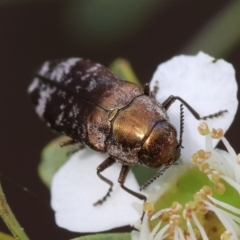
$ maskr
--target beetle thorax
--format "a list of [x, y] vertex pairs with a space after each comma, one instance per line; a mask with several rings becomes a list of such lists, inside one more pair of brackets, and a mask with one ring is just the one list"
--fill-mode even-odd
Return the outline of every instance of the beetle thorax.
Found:
[[112, 157], [122, 164], [131, 166], [136, 165], [141, 165], [141, 162], [139, 160], [139, 154], [146, 139], [152, 131], [155, 125], [159, 122], [164, 121], [168, 121], [168, 118], [164, 109], [161, 104], [160, 104], [153, 99], [147, 96], [142, 95], [134, 99], [131, 104], [124, 108], [118, 111], [118, 112], [112, 121], [112, 130], [109, 136], [106, 144], [107, 146], [107, 151]]

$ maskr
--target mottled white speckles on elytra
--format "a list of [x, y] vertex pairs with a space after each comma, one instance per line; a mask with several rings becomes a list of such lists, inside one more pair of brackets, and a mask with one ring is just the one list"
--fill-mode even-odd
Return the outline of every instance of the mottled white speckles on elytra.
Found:
[[68, 100], [69, 103], [73, 103], [74, 97], [70, 97]]
[[87, 70], [88, 73], [97, 71], [99, 69], [100, 65], [99, 64], [95, 64], [95, 65]]
[[61, 111], [62, 110], [67, 106], [63, 104], [61, 105], [60, 106]]
[[64, 112], [62, 112], [59, 116], [58, 114], [57, 121], [56, 119], [55, 124], [59, 126], [59, 125], [63, 125], [63, 121], [61, 120], [63, 120]]
[[83, 87], [79, 86], [76, 86], [76, 92], [80, 92], [78, 91]]
[[71, 69], [76, 63], [77, 62], [81, 60], [80, 58], [71, 58], [67, 60], [59, 63], [59, 64], [56, 65], [50, 76], [50, 78], [55, 80], [59, 82], [65, 80], [64, 77], [66, 75], [71, 71]]
[[73, 112], [71, 110], [68, 115], [70, 118], [73, 116]]
[[50, 68], [49, 70], [49, 61], [46, 61], [42, 66], [40, 70], [39, 69], [39, 74], [42, 75], [44, 75], [49, 72]]
[[78, 115], [80, 111], [78, 106], [75, 104], [74, 104], [72, 108], [73, 116], [76, 117], [78, 116], [76, 115]]
[[38, 100], [38, 105], [36, 107], [36, 111], [38, 115], [42, 118], [45, 111], [45, 108], [48, 101], [51, 100], [51, 95], [56, 91], [56, 87], [51, 88], [49, 87], [45, 88], [47, 89], [41, 89], [40, 94], [40, 96]]
[[61, 90], [58, 90], [57, 95], [63, 97], [61, 98], [66, 99], [66, 92]]
[[86, 74], [83, 76], [81, 76], [81, 80], [83, 80], [83, 81], [90, 77], [90, 74]]
[[66, 80], [65, 80], [64, 84], [67, 85], [71, 83], [73, 79], [74, 78], [70, 78]]
[[78, 126], [78, 125], [75, 121], [72, 125], [72, 129], [76, 129]]
[[90, 93], [95, 87], [96, 89], [97, 84], [95, 79], [94, 78], [90, 78], [92, 79], [90, 80], [88, 86], [86, 88]]
[[28, 89], [28, 93], [32, 93], [38, 86], [39, 88], [39, 85], [40, 83], [38, 78], [34, 78], [33, 82], [31, 84]]

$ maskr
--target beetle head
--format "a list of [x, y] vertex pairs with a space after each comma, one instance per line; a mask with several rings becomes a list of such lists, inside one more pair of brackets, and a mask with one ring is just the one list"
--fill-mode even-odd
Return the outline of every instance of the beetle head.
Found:
[[155, 125], [150, 134], [143, 144], [141, 149], [139, 153], [139, 157], [140, 161], [142, 164], [151, 168], [157, 168], [164, 164], [165, 164], [171, 160], [176, 161], [180, 156], [180, 149], [181, 147], [178, 142], [177, 137], [176, 139], [177, 134], [176, 130], [173, 125], [166, 121], [162, 121]]

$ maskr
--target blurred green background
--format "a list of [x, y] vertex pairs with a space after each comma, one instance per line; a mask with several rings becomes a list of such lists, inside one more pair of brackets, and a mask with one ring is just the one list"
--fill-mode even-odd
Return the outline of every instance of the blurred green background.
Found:
[[[217, 58], [224, 58], [233, 64], [236, 70], [238, 80], [240, 76], [240, 1], [220, 0], [203, 0], [199, 1], [183, 0], [87, 0], [50, 1], [44, 0], [0, 1], [0, 132], [1, 136], [0, 151], [0, 171], [7, 198], [14, 212], [31, 239], [69, 239], [80, 235], [59, 228], [55, 225], [53, 213], [49, 206], [49, 193], [36, 174], [41, 150], [54, 136], [38, 118], [33, 110], [26, 93], [27, 86], [30, 82], [36, 67], [44, 61], [49, 59], [71, 57], [75, 56], [88, 58], [107, 66], [117, 57], [123, 57], [130, 61], [137, 76], [143, 83], [151, 80], [152, 75], [158, 64], [180, 53], [189, 54], [195, 54], [201, 50]], [[237, 152], [240, 152], [239, 139], [239, 123], [240, 113], [226, 136]], [[30, 194], [24, 193], [21, 185], [30, 189]], [[5, 226], [1, 223], [0, 231], [8, 232]], [[13, 179], [13, 183], [5, 178]]]

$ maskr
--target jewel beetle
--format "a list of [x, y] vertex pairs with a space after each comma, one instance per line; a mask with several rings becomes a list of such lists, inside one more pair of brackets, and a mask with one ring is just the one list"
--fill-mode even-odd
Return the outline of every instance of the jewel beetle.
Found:
[[166, 111], [175, 100], [179, 100], [197, 119], [204, 119], [210, 117], [217, 117], [223, 114], [226, 110], [201, 118], [197, 112], [186, 102], [181, 98], [177, 96], [170, 96], [162, 104], [155, 100], [156, 87], [154, 92], [151, 92], [148, 84], [145, 84], [143, 91], [139, 86], [123, 80], [102, 65], [91, 61], [79, 58], [60, 59], [59, 60], [47, 61], [41, 65], [28, 89], [28, 92], [35, 107], [36, 112], [46, 123], [51, 128], [59, 133], [69, 136], [72, 140], [62, 143], [61, 146], [80, 143], [100, 152], [107, 152], [110, 156], [97, 167], [97, 174], [100, 179], [109, 184], [109, 189], [106, 195], [94, 204], [101, 204], [109, 196], [112, 189], [113, 183], [102, 175], [102, 171], [109, 167], [116, 162], [122, 165], [118, 181], [123, 189], [129, 193], [145, 201], [145, 196], [128, 188], [124, 184], [125, 180], [129, 171], [132, 166], [145, 166], [151, 168], [157, 168], [165, 166], [141, 188], [144, 188], [162, 174], [169, 167], [179, 159], [182, 145], [183, 119], [183, 111], [181, 107], [181, 128], [178, 139], [175, 127], [171, 124]]

